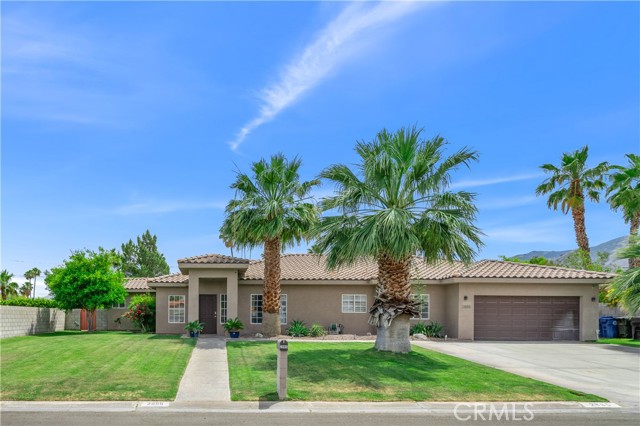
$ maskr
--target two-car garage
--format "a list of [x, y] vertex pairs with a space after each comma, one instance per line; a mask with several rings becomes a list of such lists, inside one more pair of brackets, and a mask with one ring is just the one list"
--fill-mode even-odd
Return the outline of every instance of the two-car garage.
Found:
[[474, 340], [528, 341], [580, 340], [580, 297], [564, 296], [476, 296], [474, 302]]

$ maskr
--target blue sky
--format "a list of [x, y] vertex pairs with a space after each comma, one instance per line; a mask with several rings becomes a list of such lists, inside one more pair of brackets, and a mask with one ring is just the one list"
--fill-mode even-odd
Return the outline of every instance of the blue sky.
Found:
[[[248, 172], [251, 162], [278, 152], [303, 157], [303, 179], [312, 178], [330, 163], [355, 163], [354, 142], [372, 139], [380, 129], [416, 124], [424, 127], [426, 136], [441, 134], [450, 141], [452, 150], [467, 145], [482, 153], [479, 164], [454, 176], [454, 187], [478, 192], [479, 225], [487, 235], [479, 258], [492, 258], [540, 249], [565, 249], [575, 247], [571, 218], [547, 209], [545, 200], [534, 196], [534, 189], [544, 178], [537, 166], [548, 162], [557, 163], [562, 153], [589, 144], [591, 165], [602, 161], [624, 163], [624, 153], [640, 152], [640, 7], [638, 3], [510, 2], [470, 3], [270, 3], [166, 2], [2, 3], [2, 267], [18, 275], [36, 265], [43, 270], [59, 264], [76, 248], [116, 247], [148, 229], [158, 235], [159, 246], [175, 272], [177, 258], [212, 252], [229, 253], [217, 236], [225, 203], [234, 196], [229, 188], [237, 168]], [[587, 204], [587, 229], [593, 245], [627, 233], [627, 225], [604, 204]], [[327, 185], [317, 192], [319, 196], [332, 191]]]

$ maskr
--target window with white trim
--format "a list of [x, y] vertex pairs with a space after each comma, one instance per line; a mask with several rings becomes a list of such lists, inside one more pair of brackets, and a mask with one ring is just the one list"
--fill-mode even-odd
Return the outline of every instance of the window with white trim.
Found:
[[[252, 294], [251, 299], [250, 314], [251, 324], [262, 324], [263, 306], [263, 294]], [[281, 324], [287, 324], [287, 294], [281, 294], [280, 301], [280, 320]]]
[[251, 298], [250, 313], [251, 324], [262, 324], [262, 317], [263, 295], [261, 294], [251, 294]]
[[280, 301], [280, 321], [281, 325], [286, 324], [287, 324], [287, 295], [285, 294], [281, 294]]
[[412, 319], [420, 319], [429, 320], [429, 294], [414, 294], [413, 299], [419, 303], [417, 307], [418, 310], [420, 314]]
[[227, 295], [225, 294], [220, 294], [220, 323], [223, 324], [227, 321]]
[[112, 306], [112, 308], [117, 309], [123, 309], [127, 308], [126, 301], [126, 299], [119, 303], [114, 303]]
[[367, 298], [366, 294], [342, 294], [342, 313], [367, 313]]
[[168, 298], [169, 305], [168, 310], [168, 323], [185, 323], [185, 295], [169, 295]]

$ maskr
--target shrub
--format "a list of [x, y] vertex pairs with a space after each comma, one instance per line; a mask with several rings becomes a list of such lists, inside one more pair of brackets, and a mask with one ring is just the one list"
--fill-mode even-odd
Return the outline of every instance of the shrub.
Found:
[[37, 298], [33, 299], [22, 297], [19, 297], [0, 301], [0, 305], [17, 306], [29, 307], [50, 308], [58, 308], [58, 304], [54, 300], [50, 299], [42, 298]]
[[290, 327], [287, 331], [287, 334], [293, 337], [303, 337], [309, 335], [310, 330], [306, 327], [303, 321], [299, 320], [293, 320]]
[[325, 335], [326, 334], [326, 330], [325, 329], [322, 325], [318, 324], [313, 324], [310, 329], [310, 336], [315, 337], [320, 337]]
[[410, 335], [419, 334], [423, 334], [428, 337], [441, 337], [443, 331], [443, 327], [438, 321], [433, 321], [428, 324], [423, 322], [419, 322], [413, 325], [410, 330]]
[[155, 332], [155, 324], [156, 302], [155, 297], [148, 294], [144, 294], [142, 295], [137, 295], [133, 297], [129, 306], [129, 311], [122, 315], [124, 318], [130, 318], [132, 322], [144, 332]]
[[433, 321], [425, 327], [427, 330], [425, 334], [429, 337], [441, 337], [443, 329], [443, 327], [440, 323], [436, 321]]
[[419, 322], [410, 327], [410, 335], [418, 334], [422, 334], [427, 335], [427, 330], [428, 332], [427, 325], [423, 322]]

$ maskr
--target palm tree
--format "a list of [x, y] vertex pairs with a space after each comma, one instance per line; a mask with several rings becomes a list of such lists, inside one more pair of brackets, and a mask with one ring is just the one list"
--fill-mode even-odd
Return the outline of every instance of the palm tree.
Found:
[[[618, 171], [610, 175], [611, 184], [606, 192], [608, 202], [613, 210], [622, 210], [624, 221], [630, 224], [630, 236], [637, 236], [640, 225], [640, 155], [628, 154], [626, 156], [629, 161], [629, 167], [625, 168], [621, 166], [611, 166], [611, 168]], [[636, 268], [640, 267], [640, 256], [628, 257], [629, 268]]]
[[282, 249], [309, 237], [311, 226], [317, 221], [318, 213], [315, 204], [309, 194], [311, 189], [320, 183], [317, 179], [300, 183], [299, 170], [302, 161], [297, 157], [290, 161], [281, 154], [271, 156], [270, 163], [263, 159], [252, 164], [252, 176], [239, 172], [231, 188], [236, 190], [236, 198], [228, 203], [224, 222], [220, 230], [220, 237], [226, 244], [249, 249], [259, 246], [264, 246], [264, 278], [262, 331], [265, 336], [274, 336], [280, 334], [280, 254]]
[[376, 259], [378, 267], [378, 283], [375, 300], [370, 310], [369, 324], [377, 326], [376, 349], [394, 352], [407, 352], [411, 350], [409, 338], [409, 318], [417, 314], [416, 305], [412, 297], [411, 278], [411, 265], [415, 255], [422, 255], [426, 263], [435, 263], [442, 259], [471, 262], [476, 254], [475, 249], [481, 246], [479, 229], [473, 224], [477, 211], [473, 202], [476, 195], [464, 191], [452, 192], [448, 190], [452, 172], [460, 166], [468, 166], [479, 157], [477, 152], [464, 148], [450, 156], [445, 156], [443, 151], [447, 142], [440, 136], [425, 140], [421, 137], [422, 129], [412, 128], [400, 128], [395, 134], [382, 129], [372, 142], [358, 142], [355, 149], [361, 158], [354, 171], [344, 164], [331, 165], [319, 176], [334, 183], [336, 188], [335, 195], [321, 200], [321, 211], [336, 213], [323, 216], [317, 228], [316, 245], [320, 251], [327, 254], [327, 266], [332, 269], [367, 259]]
[[0, 293], [2, 300], [6, 300], [11, 286], [11, 281], [14, 275], [10, 273], [5, 269], [0, 272]]
[[[640, 310], [640, 267], [636, 266], [628, 269], [617, 276], [609, 285], [609, 295], [611, 299], [619, 299], [619, 303], [622, 307], [629, 315], [633, 315]], [[619, 258], [625, 259], [640, 258], [640, 238], [631, 235], [628, 247], [619, 252]]]
[[23, 297], [28, 298], [32, 295], [31, 294], [33, 288], [33, 284], [29, 281], [26, 281], [19, 289], [20, 295]]
[[577, 245], [581, 256], [584, 270], [591, 263], [589, 241], [587, 235], [585, 221], [585, 197], [595, 202], [599, 201], [600, 191], [606, 188], [604, 177], [609, 168], [608, 162], [603, 162], [590, 169], [586, 165], [588, 157], [588, 145], [571, 153], [563, 153], [559, 167], [549, 164], [543, 164], [540, 168], [551, 176], [536, 188], [536, 196], [550, 194], [547, 203], [548, 207], [557, 210], [559, 205], [564, 215], [571, 211], [573, 219]]
[[35, 298], [35, 293], [37, 277], [41, 275], [41, 271], [36, 267], [33, 268], [25, 272], [24, 275], [29, 281], [33, 280], [33, 285], [32, 289], [33, 293], [33, 297]]

